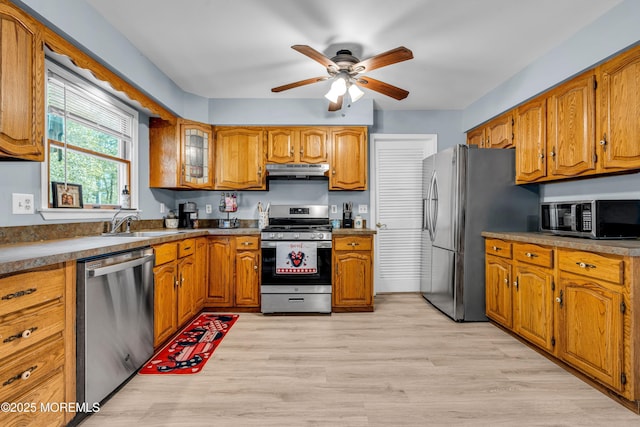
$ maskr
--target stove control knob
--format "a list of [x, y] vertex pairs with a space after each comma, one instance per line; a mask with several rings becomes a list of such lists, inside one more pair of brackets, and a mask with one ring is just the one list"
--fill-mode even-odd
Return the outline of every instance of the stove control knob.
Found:
[[299, 239], [300, 237], [300, 233], [294, 233], [293, 237], [296, 239]]
[[271, 232], [273, 233], [269, 233], [269, 238], [274, 239], [275, 237], [275, 233]]
[[318, 240], [322, 240], [324, 236], [323, 233], [318, 233], [317, 236]]
[[283, 233], [278, 233], [277, 236], [278, 239], [283, 239], [284, 237]]
[[318, 238], [318, 237], [317, 233], [311, 233], [310, 235], [310, 239], [314, 239]]

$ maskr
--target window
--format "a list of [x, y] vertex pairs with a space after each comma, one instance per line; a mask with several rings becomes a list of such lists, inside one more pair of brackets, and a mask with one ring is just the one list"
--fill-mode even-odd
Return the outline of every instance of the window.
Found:
[[137, 168], [135, 156], [137, 152], [137, 130], [138, 116], [137, 112], [106, 92], [54, 63], [47, 61], [46, 94], [46, 110], [47, 150], [46, 171], [43, 175], [43, 211], [55, 208], [51, 182], [81, 186], [83, 210], [94, 213], [118, 208], [120, 204], [120, 195], [126, 184], [131, 194], [132, 207], [137, 207], [135, 203]]

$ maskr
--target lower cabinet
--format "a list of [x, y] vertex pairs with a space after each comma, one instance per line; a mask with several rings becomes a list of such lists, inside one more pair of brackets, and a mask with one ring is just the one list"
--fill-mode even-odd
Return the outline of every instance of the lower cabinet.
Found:
[[260, 290], [261, 260], [259, 235], [245, 236], [219, 236], [209, 237], [208, 251], [209, 261], [209, 274], [207, 294], [205, 304], [208, 308], [229, 308], [250, 311], [260, 311]]
[[154, 346], [158, 347], [175, 333], [182, 326], [194, 316], [201, 309], [196, 304], [197, 288], [195, 256], [196, 248], [196, 239], [186, 239], [178, 242], [172, 242], [154, 246], [156, 260], [154, 270]]
[[[41, 411], [41, 405], [51, 404], [55, 406], [63, 402], [75, 402], [76, 397], [75, 382], [75, 291], [76, 281], [75, 262], [68, 262], [0, 276], [0, 364], [0, 402], [17, 405], [0, 412], [0, 425], [63, 426], [70, 422], [75, 414], [70, 411]], [[26, 405], [38, 405], [35, 408]]]
[[640, 321], [633, 313], [633, 291], [640, 265], [640, 258], [590, 252], [567, 248], [542, 246], [535, 244], [486, 238], [486, 313], [488, 317], [534, 345], [579, 371], [591, 380], [610, 390], [631, 407], [640, 408], [640, 373], [636, 362], [640, 356], [640, 338], [636, 332]]
[[334, 237], [332, 242], [333, 252], [332, 256], [334, 268], [333, 275], [332, 302], [332, 311], [338, 312], [343, 311], [374, 311], [373, 296], [373, 279], [372, 275], [373, 269], [373, 236], [340, 236]]

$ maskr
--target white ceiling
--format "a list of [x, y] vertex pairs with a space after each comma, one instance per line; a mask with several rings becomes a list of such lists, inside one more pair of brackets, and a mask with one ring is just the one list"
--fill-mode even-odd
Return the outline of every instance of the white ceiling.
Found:
[[399, 46], [405, 46], [413, 51], [414, 59], [389, 66], [364, 74], [410, 91], [408, 98], [398, 101], [368, 90], [365, 96], [373, 98], [376, 109], [399, 110], [463, 109], [612, 8], [623, 0], [265, 0], [86, 0], [167, 76], [185, 91], [208, 98], [321, 98], [328, 89], [328, 81], [273, 94], [270, 88], [308, 78], [327, 75], [325, 69], [318, 63], [290, 48], [294, 44], [306, 44], [332, 58], [339, 48], [351, 48], [355, 56], [364, 59]]

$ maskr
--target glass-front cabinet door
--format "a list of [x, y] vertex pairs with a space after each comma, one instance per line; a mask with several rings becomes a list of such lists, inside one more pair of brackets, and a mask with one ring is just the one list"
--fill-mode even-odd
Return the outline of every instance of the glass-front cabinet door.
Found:
[[182, 185], [186, 186], [199, 188], [204, 187], [211, 187], [212, 182], [211, 177], [212, 152], [211, 148], [212, 132], [210, 127], [206, 126], [188, 123], [181, 124], [182, 162]]

